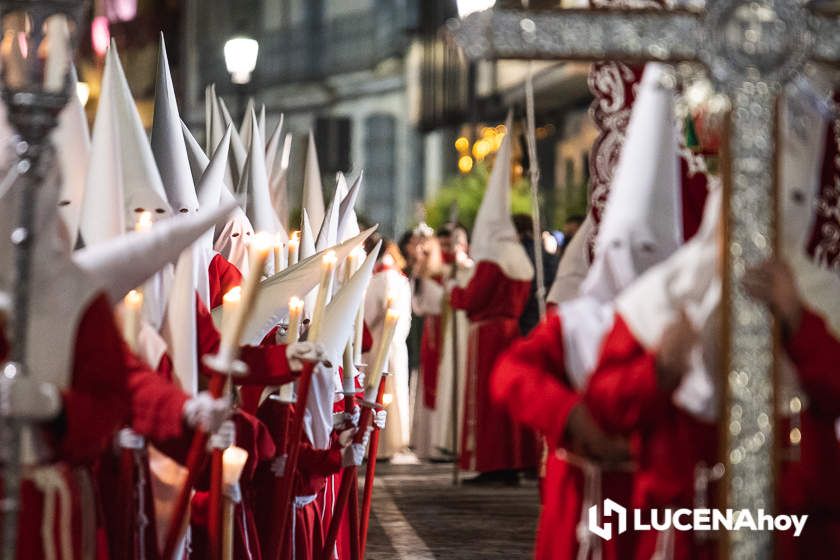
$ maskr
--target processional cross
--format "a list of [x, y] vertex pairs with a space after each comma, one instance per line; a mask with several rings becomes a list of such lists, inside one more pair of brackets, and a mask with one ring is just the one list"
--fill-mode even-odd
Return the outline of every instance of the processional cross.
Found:
[[[748, 298], [738, 282], [747, 267], [772, 255], [775, 243], [775, 140], [776, 136], [775, 103], [781, 88], [811, 61], [840, 63], [840, 19], [814, 12], [797, 0], [706, 0], [705, 12], [642, 10], [563, 10], [548, 12], [495, 10], [476, 13], [453, 25], [450, 30], [469, 58], [503, 58], [699, 62], [706, 66], [716, 87], [729, 97], [731, 107], [726, 175], [726, 264], [724, 278], [724, 300], [728, 322], [726, 367], [728, 402], [725, 418], [727, 428], [727, 508], [773, 510], [774, 375], [774, 346], [771, 318], [765, 309]], [[733, 559], [770, 558], [772, 541], [770, 532], [733, 532], [729, 536], [729, 556]]]

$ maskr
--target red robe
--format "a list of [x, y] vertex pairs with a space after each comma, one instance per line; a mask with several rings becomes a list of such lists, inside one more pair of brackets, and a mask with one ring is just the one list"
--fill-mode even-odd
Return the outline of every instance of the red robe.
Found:
[[[809, 404], [802, 412], [800, 418], [801, 440], [798, 451], [798, 459], [782, 460], [779, 484], [780, 511], [793, 514], [808, 514], [809, 518], [800, 537], [794, 538], [791, 531], [777, 537], [778, 558], [815, 558], [826, 557], [826, 551], [840, 551], [840, 483], [837, 478], [840, 471], [840, 447], [835, 430], [835, 421], [840, 415], [840, 342], [829, 332], [823, 319], [807, 309], [803, 314], [799, 330], [786, 341], [785, 350], [796, 367], [799, 382]], [[783, 418], [776, 429], [783, 458], [792, 448], [788, 435], [790, 430], [789, 419]]]
[[466, 311], [471, 324], [468, 345], [464, 419], [461, 434], [461, 466], [465, 469], [486, 472], [499, 470], [532, 468], [536, 465], [538, 456], [536, 434], [516, 424], [505, 409], [492, 401], [490, 393], [490, 375], [498, 357], [519, 335], [518, 321], [530, 293], [530, 281], [515, 281], [506, 276], [497, 264], [487, 261], [482, 261], [477, 264], [474, 276], [465, 288], [455, 287], [451, 293], [451, 307]]
[[[598, 421], [608, 430], [633, 435], [638, 455], [639, 471], [634, 482], [633, 507], [641, 508], [692, 507], [694, 502], [694, 472], [698, 463], [713, 465], [717, 458], [717, 426], [698, 421], [672, 404], [671, 394], [657, 388], [654, 356], [636, 341], [623, 319], [618, 316], [613, 330], [604, 345], [601, 361], [587, 388], [586, 401]], [[789, 533], [777, 535], [779, 558], [810, 558], [823, 556], [825, 551], [840, 546], [840, 488], [836, 473], [840, 471], [840, 449], [833, 424], [840, 414], [840, 379], [836, 373], [840, 357], [840, 342], [832, 337], [821, 318], [806, 309], [799, 329], [786, 343], [786, 351], [796, 367], [797, 377], [811, 405], [801, 413], [801, 440], [799, 460], [782, 460], [779, 484], [779, 510], [784, 513], [807, 513], [809, 517], [802, 535], [796, 539]], [[692, 533], [677, 531], [675, 535], [675, 558], [714, 558], [716, 542], [697, 540]], [[657, 536], [654, 531], [639, 534], [636, 558], [649, 558], [655, 549]], [[790, 427], [787, 419], [780, 419], [777, 429], [782, 449], [791, 447], [786, 440]], [[706, 497], [711, 502], [711, 489]]]
[[[570, 385], [565, 372], [562, 338], [562, 318], [553, 312], [525, 338], [517, 341], [497, 360], [491, 379], [491, 390], [494, 400], [505, 405], [513, 419], [543, 434], [549, 446], [542, 492], [543, 503], [535, 546], [535, 559], [540, 560], [574, 559], [578, 557], [577, 527], [583, 508], [584, 475], [579, 466], [570, 463], [558, 453], [566, 443], [566, 426], [570, 412], [582, 398]], [[619, 503], [628, 503], [632, 477], [629, 473], [613, 472], [601, 472], [602, 498], [610, 498]], [[633, 541], [628, 532], [621, 537], [602, 543], [602, 557], [606, 560], [632, 557]]]
[[222, 305], [223, 296], [231, 289], [240, 285], [242, 281], [242, 274], [234, 265], [225, 259], [222, 255], [217, 253], [213, 257], [208, 268], [208, 275], [210, 300], [210, 308], [213, 309]]
[[[324, 516], [322, 500], [305, 498], [322, 496], [328, 478], [341, 470], [342, 459], [337, 437], [333, 437], [331, 448], [324, 450], [314, 449], [303, 434], [294, 487], [294, 494], [301, 507], [296, 507], [292, 521], [294, 529], [294, 545], [292, 541], [292, 524], [283, 540], [281, 560], [312, 560], [319, 557], [324, 544], [327, 527], [322, 520]], [[275, 525], [276, 519], [272, 519], [275, 477], [269, 467], [269, 463], [263, 463], [255, 478], [254, 489], [256, 518], [264, 549], [268, 552], [268, 545], [277, 529]], [[284, 417], [283, 410], [284, 405], [274, 400], [266, 400], [260, 407], [259, 416], [265, 423], [278, 428], [272, 435], [278, 451], [284, 449], [282, 438]]]
[[[701, 422], [672, 403], [672, 392], [660, 389], [657, 383], [654, 354], [646, 350], [635, 338], [621, 316], [616, 314], [614, 327], [604, 341], [600, 361], [585, 390], [585, 401], [593, 416], [606, 431], [630, 436], [637, 465], [630, 507], [643, 509], [692, 508], [695, 503], [695, 468], [702, 463], [711, 468], [717, 460], [718, 442], [716, 425]], [[698, 559], [714, 557], [717, 544], [714, 540], [699, 541], [693, 532], [674, 531], [674, 559]], [[660, 534], [654, 530], [637, 532], [636, 559], [649, 559], [656, 549]], [[713, 504], [711, 488], [706, 495], [707, 503]]]
[[[54, 545], [56, 554], [61, 555], [62, 543], [60, 525], [61, 511], [68, 506], [70, 517], [70, 544], [75, 558], [82, 558], [83, 543], [94, 545], [96, 554], [107, 555], [105, 535], [96, 519], [99, 510], [96, 492], [92, 492], [91, 465], [111, 443], [116, 430], [124, 424], [129, 406], [127, 379], [126, 349], [114, 321], [110, 304], [103, 294], [92, 300], [77, 325], [72, 374], [69, 386], [62, 390], [62, 411], [59, 417], [38, 430], [44, 437], [52, 454], [52, 465], [69, 491], [70, 503], [66, 505], [58, 495], [55, 504], [57, 514], [52, 525], [53, 543], [45, 543], [41, 536], [44, 513], [44, 495], [30, 478], [23, 479], [21, 490], [21, 501], [17, 545], [17, 557], [26, 560], [45, 558], [45, 546]], [[92, 539], [85, 542], [86, 535]]]

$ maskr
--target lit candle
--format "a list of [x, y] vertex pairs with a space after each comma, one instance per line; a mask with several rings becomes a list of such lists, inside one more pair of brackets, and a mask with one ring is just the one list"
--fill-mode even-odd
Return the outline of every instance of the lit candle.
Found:
[[275, 238], [274, 253], [274, 274], [277, 274], [286, 268], [286, 256], [285, 239], [282, 234], [278, 234]]
[[300, 298], [294, 296], [290, 299], [289, 306], [289, 317], [288, 326], [285, 339], [286, 344], [291, 344], [297, 342], [299, 338], [300, 327], [303, 315], [304, 303]]
[[223, 326], [219, 351], [219, 357], [222, 362], [233, 360], [235, 356], [235, 351], [238, 347], [247, 319], [252, 307], [266, 260], [273, 244], [270, 236], [260, 233], [255, 236], [249, 247], [249, 260], [251, 267], [248, 275], [243, 281], [239, 309], [227, 325]]
[[300, 233], [299, 231], [295, 231], [290, 238], [287, 245], [287, 253], [288, 257], [287, 260], [288, 266], [292, 266], [298, 263], [299, 257]]
[[223, 483], [226, 488], [223, 510], [222, 560], [233, 560], [234, 528], [234, 518], [235, 504], [241, 499], [233, 499], [229, 496], [240, 497], [239, 481], [248, 457], [248, 452], [240, 447], [233, 446], [227, 448], [224, 452], [222, 458], [223, 463], [222, 474]]
[[373, 362], [368, 369], [366, 377], [366, 388], [369, 400], [374, 400], [369, 398], [371, 391], [374, 398], [378, 388], [380, 377], [383, 371], [385, 364], [395, 332], [396, 326], [399, 319], [399, 314], [396, 310], [390, 309], [386, 312], [383, 327]]
[[134, 228], [136, 232], [143, 232], [148, 231], [153, 227], [152, 213], [148, 211], [144, 211], [139, 213]]
[[332, 291], [337, 257], [333, 251], [329, 251], [322, 258], [320, 281], [315, 306], [311, 320], [310, 327], [309, 340], [317, 340], [323, 318], [325, 308], [330, 298]]
[[132, 290], [124, 297], [123, 334], [126, 342], [133, 351], [137, 349], [137, 341], [139, 336], [141, 316], [143, 303], [143, 293], [137, 290]]
[[221, 332], [224, 333], [230, 331], [241, 306], [242, 292], [241, 286], [236, 286], [223, 295], [222, 309]]
[[349, 341], [347, 342], [343, 356], [342, 389], [344, 393], [355, 393], [355, 373], [356, 369], [353, 361], [354, 357], [352, 345]]

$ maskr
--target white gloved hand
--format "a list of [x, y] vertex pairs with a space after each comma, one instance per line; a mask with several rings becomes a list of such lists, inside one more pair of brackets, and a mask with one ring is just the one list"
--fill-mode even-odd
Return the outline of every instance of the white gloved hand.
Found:
[[273, 474], [278, 478], [284, 476], [287, 459], [287, 454], [283, 454], [276, 457], [271, 461], [270, 465], [270, 469]]
[[327, 362], [327, 357], [323, 345], [316, 343], [304, 341], [290, 344], [286, 347], [286, 355], [289, 366], [292, 371], [302, 371], [304, 361], [313, 362]]
[[357, 427], [360, 419], [360, 406], [354, 406], [352, 413], [343, 412], [333, 413], [333, 429], [336, 430], [348, 425], [355, 427]]
[[30, 376], [20, 375], [12, 379], [0, 375], [0, 414], [4, 417], [32, 421], [47, 421], [55, 419], [62, 412], [62, 399], [59, 389], [53, 384], [42, 382]]
[[373, 426], [377, 429], [381, 430], [385, 428], [387, 416], [387, 411], [383, 409], [376, 412], [373, 417]]
[[235, 424], [230, 420], [225, 420], [220, 426], [209, 438], [207, 447], [208, 451], [216, 449], [223, 450], [234, 445], [236, 440], [236, 433]]
[[223, 398], [215, 399], [207, 391], [203, 391], [186, 402], [183, 408], [183, 416], [188, 426], [200, 429], [208, 433], [217, 431], [225, 420], [231, 415], [231, 408], [228, 400]]
[[239, 482], [234, 484], [223, 484], [222, 490], [222, 494], [229, 499], [232, 503], [236, 504], [240, 503], [242, 499], [242, 495], [241, 488]]
[[342, 465], [346, 467], [349, 466], [357, 466], [361, 465], [364, 458], [365, 444], [361, 443], [358, 444], [354, 443], [342, 450]]

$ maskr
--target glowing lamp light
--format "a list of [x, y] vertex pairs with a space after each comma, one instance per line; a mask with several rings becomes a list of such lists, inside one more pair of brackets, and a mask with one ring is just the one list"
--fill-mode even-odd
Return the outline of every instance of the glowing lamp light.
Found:
[[467, 174], [472, 170], [473, 166], [473, 159], [468, 155], [464, 155], [459, 158], [458, 163], [458, 167], [459, 171], [463, 174]]
[[230, 39], [225, 43], [224, 50], [224, 54], [226, 67], [231, 76], [232, 82], [236, 84], [247, 84], [251, 79], [251, 75], [256, 66], [259, 49], [259, 45], [257, 41], [251, 38], [243, 36], [237, 36]]
[[91, 41], [92, 47], [97, 56], [102, 57], [105, 55], [110, 42], [110, 32], [108, 19], [104, 16], [97, 16], [92, 20], [91, 27]]
[[469, 141], [466, 137], [462, 136], [456, 140], [454, 145], [457, 151], [461, 154], [468, 153], [469, 149]]
[[85, 82], [77, 82], [76, 87], [76, 93], [79, 100], [82, 106], [85, 107], [89, 99], [90, 93], [90, 86]]
[[459, 17], [464, 18], [473, 13], [483, 11], [491, 8], [496, 4], [495, 0], [457, 0], [457, 6]]
[[472, 152], [474, 157], [477, 161], [482, 161], [491, 152], [492, 148], [491, 142], [485, 139], [481, 139], [474, 144]]
[[388, 407], [393, 401], [393, 395], [389, 393], [385, 393], [383, 396], [383, 403], [382, 401], [383, 406]]

